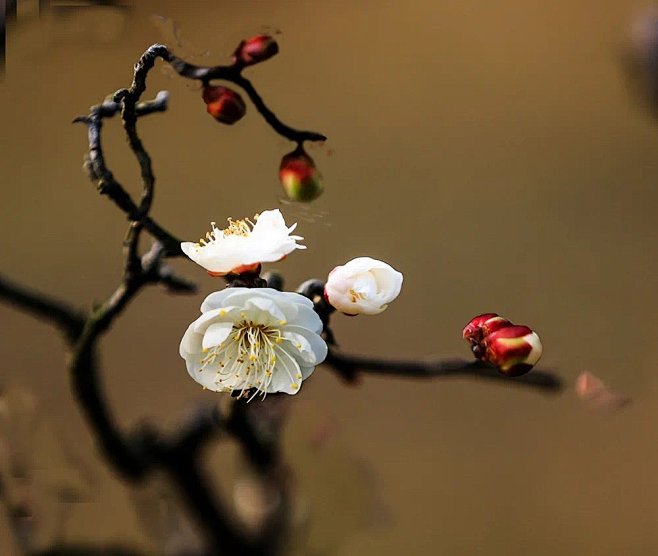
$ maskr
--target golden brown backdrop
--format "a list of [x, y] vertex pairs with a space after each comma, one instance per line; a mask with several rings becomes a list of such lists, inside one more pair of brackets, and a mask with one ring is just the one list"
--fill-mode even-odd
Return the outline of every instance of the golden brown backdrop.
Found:
[[[248, 73], [274, 110], [287, 122], [321, 131], [330, 138], [324, 149], [310, 151], [325, 176], [326, 194], [312, 206], [281, 206], [288, 220], [297, 221], [310, 249], [278, 265], [292, 287], [310, 275], [322, 277], [335, 265], [364, 253], [388, 261], [406, 274], [403, 295], [380, 317], [335, 320], [335, 332], [345, 349], [389, 356], [468, 355], [459, 331], [473, 314], [492, 310], [536, 328], [544, 343], [543, 367], [557, 370], [569, 387], [555, 398], [503, 385], [460, 380], [427, 382], [367, 377], [354, 389], [320, 367], [299, 394], [288, 430], [289, 457], [296, 467], [312, 525], [306, 554], [369, 555], [648, 555], [658, 552], [657, 335], [658, 127], [630, 94], [620, 62], [620, 46], [636, 6], [626, 0], [537, 2], [468, 0], [460, 2], [220, 2], [140, 1], [128, 12], [80, 10], [37, 18], [26, 3], [8, 37], [6, 77], [0, 87], [1, 132], [0, 272], [86, 305], [109, 294], [119, 279], [125, 219], [93, 190], [81, 169], [86, 132], [69, 121], [131, 80], [133, 63], [149, 43], [163, 42], [197, 63], [222, 63], [242, 37], [279, 29], [280, 55]], [[161, 68], [150, 75], [149, 92], [167, 88], [172, 94], [170, 111], [144, 120], [140, 132], [154, 160], [158, 183], [154, 215], [180, 236], [197, 239], [210, 223], [279, 206], [278, 161], [292, 146], [275, 135], [254, 112], [232, 129], [210, 119], [195, 87]], [[54, 523], [62, 505], [54, 504], [46, 530], [67, 540], [121, 541], [149, 548], [128, 493], [95, 458], [92, 440], [70, 396], [59, 337], [48, 325], [1, 306], [0, 379], [4, 385], [20, 385], [39, 399], [40, 432], [22, 437], [38, 461], [43, 501], [68, 480], [79, 487], [80, 478], [61, 454], [63, 442], [92, 473], [83, 501], [72, 505], [64, 527]], [[111, 400], [126, 425], [147, 416], [173, 423], [195, 400], [212, 398], [189, 379], [177, 352], [179, 339], [204, 295], [219, 284], [182, 260], [176, 266], [202, 284], [199, 297], [170, 297], [155, 289], [142, 294], [103, 343], [104, 376]], [[571, 384], [584, 368], [633, 397], [633, 405], [615, 414], [592, 413], [573, 393]], [[138, 172], [115, 120], [106, 125], [106, 153], [115, 173], [137, 187]], [[315, 424], [327, 421], [338, 432], [324, 447], [313, 448], [308, 439]], [[2, 516], [0, 520], [0, 554], [15, 554]], [[221, 453], [210, 460], [221, 478]]]

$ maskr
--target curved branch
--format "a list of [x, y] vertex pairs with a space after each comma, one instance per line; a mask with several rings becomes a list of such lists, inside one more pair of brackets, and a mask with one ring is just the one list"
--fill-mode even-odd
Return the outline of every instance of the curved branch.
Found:
[[69, 365], [74, 396], [85, 414], [87, 421], [95, 432], [102, 452], [111, 464], [121, 475], [132, 480], [140, 479], [145, 473], [147, 466], [130, 442], [121, 431], [103, 395], [98, 371], [96, 347], [99, 338], [110, 326], [113, 320], [137, 293], [142, 285], [138, 281], [131, 283], [122, 283], [109, 300], [89, 317], [82, 333], [73, 349]]
[[354, 382], [359, 372], [364, 373], [410, 378], [433, 379], [431, 378], [466, 377], [504, 382], [508, 384], [528, 387], [550, 393], [558, 392], [564, 387], [559, 377], [547, 371], [534, 370], [527, 374], [516, 378], [507, 377], [499, 373], [496, 369], [477, 360], [473, 361], [460, 359], [417, 360], [413, 359], [394, 359], [390, 360], [351, 354], [342, 353], [335, 348], [331, 347], [324, 363], [330, 365], [348, 382]]
[[0, 275], [0, 299], [42, 320], [50, 321], [60, 328], [69, 342], [73, 342], [81, 333], [85, 322], [85, 315], [67, 303], [8, 280]]
[[274, 131], [287, 139], [300, 143], [304, 141], [326, 141], [326, 136], [317, 132], [295, 129], [282, 122], [267, 106], [251, 82], [240, 74], [243, 68], [239, 65], [204, 67], [191, 64], [173, 54], [169, 54], [168, 62], [177, 73], [183, 77], [201, 81], [205, 84], [216, 79], [230, 82], [242, 88], [247, 94], [257, 110]]
[[319, 142], [326, 141], [327, 137], [317, 132], [294, 129], [280, 121], [277, 117], [267, 106], [251, 82], [240, 74], [228, 80], [241, 87], [247, 94], [258, 111], [269, 125], [280, 135], [292, 141], [299, 143], [306, 141]]
[[162, 45], [152, 45], [145, 52], [135, 66], [133, 81], [130, 89], [123, 89], [114, 94], [114, 102], [122, 102], [123, 107], [121, 114], [124, 128], [127, 135], [130, 147], [137, 159], [140, 166], [143, 185], [143, 192], [139, 208], [136, 215], [135, 220], [141, 220], [148, 214], [153, 200], [155, 179], [153, 174], [151, 160], [142, 143], [137, 132], [136, 125], [138, 115], [136, 109], [137, 103], [146, 88], [146, 80], [148, 73], [153, 67], [157, 58], [161, 57], [167, 61], [169, 54], [167, 48]]
[[[120, 110], [121, 104], [112, 101], [91, 107], [89, 115], [77, 117], [74, 121], [87, 124], [89, 146], [88, 159], [86, 166], [91, 181], [95, 183], [100, 194], [108, 196], [127, 216], [131, 220], [137, 220], [141, 218], [144, 228], [163, 245], [166, 257], [177, 257], [183, 255], [180, 246], [181, 241], [146, 214], [151, 205], [153, 182], [149, 161], [148, 168], [143, 169], [148, 175], [142, 199], [142, 206], [137, 205], [126, 190], [114, 177], [112, 173], [106, 166], [101, 141], [101, 131], [104, 118], [111, 118]], [[168, 98], [168, 93], [160, 91], [154, 100], [136, 104], [135, 110], [137, 117], [166, 110]]]

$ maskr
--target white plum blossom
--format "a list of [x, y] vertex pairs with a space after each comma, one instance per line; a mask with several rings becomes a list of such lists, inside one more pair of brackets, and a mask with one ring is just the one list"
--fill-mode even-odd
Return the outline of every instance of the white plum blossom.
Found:
[[336, 267], [330, 272], [325, 287], [325, 296], [328, 302], [339, 311], [349, 315], [365, 314], [370, 315], [378, 314], [385, 310], [388, 304], [396, 298], [400, 293], [403, 280], [403, 275], [386, 263], [369, 257], [358, 257], [341, 266]]
[[211, 275], [220, 276], [230, 273], [239, 273], [255, 269], [261, 263], [279, 261], [296, 249], [305, 249], [306, 247], [297, 243], [303, 237], [291, 235], [297, 224], [287, 227], [280, 210], [276, 209], [263, 212], [255, 217], [255, 223], [248, 219], [234, 221], [228, 218], [229, 226], [225, 229], [218, 229], [213, 221], [211, 231], [207, 233], [205, 239], [200, 239], [198, 243], [190, 242], [181, 242], [181, 249], [189, 258], [206, 269]]
[[259, 393], [285, 392], [292, 395], [298, 392], [301, 384], [326, 357], [328, 347], [320, 335], [323, 326], [309, 299], [297, 293], [279, 291], [269, 288], [250, 288], [234, 287], [211, 293], [201, 305], [202, 315], [189, 326], [180, 343], [180, 356], [185, 359], [189, 375], [206, 389], [221, 392], [245, 391], [254, 388], [252, 397]]

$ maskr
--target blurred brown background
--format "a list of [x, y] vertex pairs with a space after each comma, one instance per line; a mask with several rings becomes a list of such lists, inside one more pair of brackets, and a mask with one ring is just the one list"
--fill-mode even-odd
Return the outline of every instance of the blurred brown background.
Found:
[[[17, 25], [9, 30], [6, 75], [0, 87], [1, 136], [0, 272], [85, 306], [108, 295], [119, 280], [125, 220], [107, 200], [99, 198], [81, 170], [87, 133], [69, 121], [131, 80], [133, 63], [149, 44], [162, 41], [197, 64], [223, 63], [244, 36], [279, 30], [280, 55], [247, 72], [274, 111], [289, 124], [326, 133], [328, 144], [310, 151], [325, 176], [326, 194], [310, 206], [279, 205], [278, 161], [292, 146], [274, 134], [254, 111], [232, 129], [215, 123], [206, 113], [197, 88], [160, 67], [150, 75], [148, 97], [163, 88], [172, 92], [169, 112], [143, 119], [140, 132], [153, 158], [158, 179], [154, 213], [169, 229], [189, 240], [204, 234], [209, 223], [280, 206], [288, 220], [297, 222], [309, 248], [280, 264], [291, 288], [310, 275], [322, 277], [334, 266], [364, 253], [388, 261], [405, 274], [403, 294], [381, 317], [335, 318], [335, 331], [344, 349], [387, 356], [469, 355], [460, 329], [475, 314], [491, 310], [536, 328], [545, 344], [541, 367], [556, 370], [568, 385], [564, 394], [552, 397], [509, 386], [461, 380], [427, 382], [366, 377], [358, 388], [344, 386], [327, 370], [319, 367], [294, 401], [287, 442], [312, 525], [303, 555], [646, 555], [658, 553], [658, 456], [656, 247], [658, 188], [658, 127], [627, 87], [620, 52], [631, 18], [642, 5], [623, 0], [459, 2], [135, 2], [131, 10], [85, 9], [38, 18], [25, 1]], [[128, 493], [96, 459], [92, 440], [70, 396], [60, 339], [50, 326], [1, 306], [0, 381], [27, 389], [37, 399], [41, 433], [21, 437], [38, 464], [44, 500], [68, 480], [87, 492], [62, 524], [44, 524], [48, 534], [66, 540], [118, 541], [150, 548]], [[103, 342], [104, 377], [111, 400], [126, 425], [148, 417], [174, 424], [194, 400], [213, 398], [189, 378], [176, 350], [183, 330], [196, 317], [201, 299], [219, 283], [182, 260], [176, 266], [202, 285], [198, 297], [171, 297], [151, 288], [134, 303]], [[614, 414], [594, 413], [573, 394], [574, 378], [586, 368], [634, 399], [632, 405]], [[116, 121], [107, 121], [105, 147], [113, 172], [137, 194], [139, 174]], [[94, 477], [85, 488], [61, 450], [68, 445]], [[335, 435], [324, 447], [312, 447], [313, 429], [328, 422]], [[14, 555], [3, 515], [0, 519], [0, 554]]]

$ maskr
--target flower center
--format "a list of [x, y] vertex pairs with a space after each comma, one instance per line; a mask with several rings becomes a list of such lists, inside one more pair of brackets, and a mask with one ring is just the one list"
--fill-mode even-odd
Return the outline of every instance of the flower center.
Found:
[[[284, 341], [280, 329], [248, 321], [243, 321], [233, 325], [231, 332], [228, 337], [221, 345], [209, 348], [201, 362], [202, 366], [201, 371], [208, 369], [217, 372], [216, 383], [220, 386], [224, 385], [226, 391], [240, 390], [244, 391], [255, 387], [257, 391], [265, 392], [272, 379], [275, 365], [279, 362], [290, 377], [293, 387], [298, 387], [289, 368], [291, 361], [281, 361], [279, 355], [284, 359], [291, 357], [279, 345]], [[302, 379], [297, 368], [296, 379]]]
[[366, 298], [366, 296], [363, 292], [355, 290], [356, 289], [350, 289], [349, 292], [352, 303], [356, 303], [358, 299], [359, 300], [362, 300]]
[[211, 222], [211, 231], [207, 232], [205, 238], [201, 238], [196, 245], [198, 247], [214, 243], [228, 236], [247, 237], [250, 235], [258, 218], [258, 214], [256, 214], [253, 222], [251, 219], [247, 218], [240, 220], [227, 219], [229, 225], [224, 229], [220, 229], [216, 227], [216, 222]]

